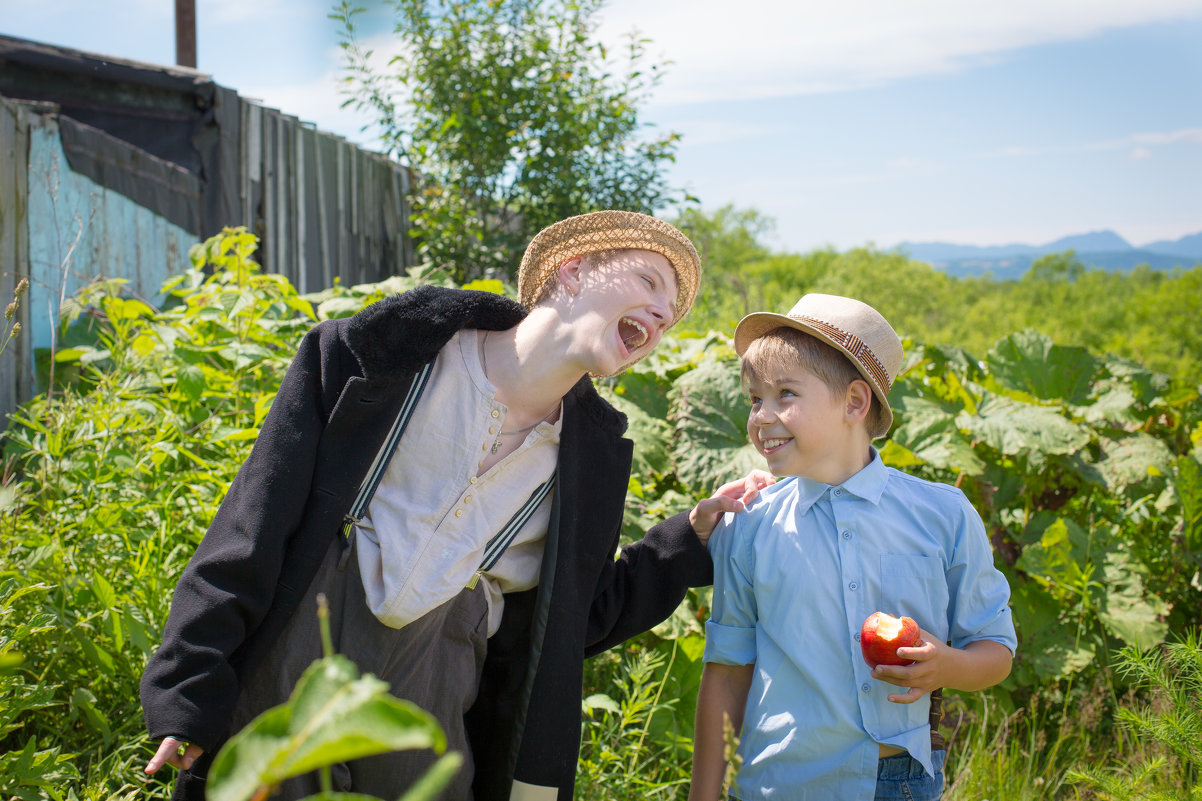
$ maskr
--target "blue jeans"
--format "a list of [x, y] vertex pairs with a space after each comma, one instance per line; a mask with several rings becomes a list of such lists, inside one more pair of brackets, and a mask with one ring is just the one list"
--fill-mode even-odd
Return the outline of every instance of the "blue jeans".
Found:
[[931, 753], [935, 773], [933, 777], [925, 771], [921, 764], [907, 753], [881, 759], [878, 763], [878, 774], [875, 801], [939, 801], [943, 787], [943, 769], [946, 756], [946, 750], [936, 750]]

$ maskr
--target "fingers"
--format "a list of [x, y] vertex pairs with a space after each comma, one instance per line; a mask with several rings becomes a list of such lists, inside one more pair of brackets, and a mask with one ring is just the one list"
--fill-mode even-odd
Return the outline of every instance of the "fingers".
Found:
[[745, 503], [750, 503], [758, 495], [759, 491], [765, 487], [775, 483], [776, 479], [771, 473], [761, 470], [753, 470], [742, 482], [744, 491], [741, 500]]
[[166, 763], [180, 769], [189, 769], [203, 753], [203, 749], [195, 744], [190, 744], [178, 738], [172, 737], [167, 737], [160, 744], [156, 752], [144, 768], [144, 772], [148, 775], [155, 775]]
[[204, 752], [203, 748], [193, 743], [188, 745], [182, 757], [182, 767], [185, 769], [190, 769], [196, 761]]
[[689, 519], [697, 535], [703, 544], [707, 543], [710, 534], [713, 530], [722, 514], [726, 512], [738, 512], [743, 510], [744, 506], [738, 499], [720, 495], [700, 501], [690, 513]]
[[906, 693], [900, 694], [891, 694], [886, 697], [891, 702], [903, 704], [910, 704], [917, 701], [926, 695], [926, 691], [920, 688], [910, 687]]

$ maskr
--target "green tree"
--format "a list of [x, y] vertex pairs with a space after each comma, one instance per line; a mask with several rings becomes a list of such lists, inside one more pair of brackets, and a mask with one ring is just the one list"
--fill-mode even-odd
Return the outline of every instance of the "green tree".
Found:
[[375, 68], [356, 38], [355, 17], [359, 11], [344, 0], [330, 17], [341, 23], [349, 99], [346, 103], [373, 113], [387, 150], [413, 169], [412, 231], [423, 259], [453, 271], [457, 280], [514, 275], [526, 242], [541, 228], [567, 216], [605, 208], [651, 212], [682, 198], [668, 186], [662, 170], [673, 160], [678, 134], [647, 135], [637, 113], [662, 75], [662, 64], [645, 62], [647, 40], [632, 35], [618, 56], [595, 38], [594, 16], [602, 0], [395, 0], [396, 32], [404, 51], [384, 69]]

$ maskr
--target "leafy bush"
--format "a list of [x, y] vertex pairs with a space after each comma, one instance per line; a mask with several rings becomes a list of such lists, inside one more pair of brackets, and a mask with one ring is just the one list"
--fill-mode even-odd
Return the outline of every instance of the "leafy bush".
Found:
[[[0, 679], [0, 777], [0, 796], [66, 795], [78, 787], [99, 797], [143, 794], [140, 767], [148, 757], [137, 688], [148, 655], [157, 644], [175, 584], [257, 434], [301, 336], [319, 316], [342, 316], [387, 293], [400, 291], [427, 277], [418, 274], [367, 287], [336, 288], [305, 299], [281, 276], [262, 274], [252, 259], [257, 240], [242, 229], [231, 229], [192, 249], [192, 270], [167, 282], [168, 305], [162, 311], [121, 295], [121, 281], [90, 284], [65, 304], [63, 321], [74, 333], [59, 340], [82, 343], [53, 355], [60, 365], [73, 366], [74, 381], [24, 404], [11, 418], [5, 437], [7, 473], [0, 499], [6, 552], [0, 556], [0, 651], [9, 667]], [[156, 778], [153, 791], [163, 795], [165, 788]]]
[[[140, 769], [149, 755], [137, 700], [138, 679], [161, 631], [173, 587], [258, 431], [302, 332], [322, 317], [343, 316], [382, 296], [446, 276], [417, 272], [375, 285], [340, 287], [302, 298], [282, 277], [261, 274], [252, 260], [256, 240], [243, 230], [230, 230], [193, 249], [193, 269], [169, 282], [167, 307], [159, 310], [122, 296], [120, 282], [97, 283], [81, 291], [66, 307], [71, 346], [53, 356], [72, 378], [20, 407], [5, 436], [6, 469], [0, 487], [0, 532], [8, 546], [0, 561], [0, 794], [6, 797], [166, 797], [164, 779], [142, 779]], [[1068, 714], [1076, 700], [1102, 686], [1113, 701], [1125, 678], [1111, 676], [1106, 665], [1116, 647], [1144, 649], [1181, 636], [1202, 604], [1202, 412], [1196, 389], [1134, 363], [1023, 331], [1004, 337], [980, 359], [966, 350], [912, 342], [893, 395], [897, 423], [880, 450], [887, 464], [962, 487], [981, 512], [1010, 585], [1021, 646], [1013, 675], [986, 698], [993, 715], [1008, 716], [1040, 697]], [[717, 484], [758, 461], [745, 442], [745, 406], [728, 337], [679, 331], [664, 339], [655, 354], [618, 378], [598, 380], [599, 390], [628, 415], [636, 456], [623, 528], [629, 538], [707, 494]], [[708, 590], [698, 590], [657, 630], [589, 664], [582, 774], [594, 791], [619, 774], [629, 795], [683, 796]], [[1065, 721], [1051, 714], [1014, 725], [1056, 727]], [[984, 719], [986, 701], [966, 700], [965, 715]], [[473, 286], [503, 292], [496, 281]]]

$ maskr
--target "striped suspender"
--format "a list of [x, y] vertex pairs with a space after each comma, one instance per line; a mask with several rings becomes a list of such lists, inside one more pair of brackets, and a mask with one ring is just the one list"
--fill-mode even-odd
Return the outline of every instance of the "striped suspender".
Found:
[[[395, 421], [362, 483], [351, 509], [344, 517], [340, 535], [342, 550], [338, 563], [338, 570], [344, 569], [350, 555], [352, 529], [363, 517], [428, 382], [433, 366], [433, 362], [426, 364], [415, 377]], [[467, 587], [474, 590], [481, 575], [494, 567], [519, 532], [546, 497], [555, 482], [554, 473], [547, 481], [537, 487], [524, 504], [486, 546], [482, 562], [469, 581]]]
[[494, 567], [526, 522], [547, 496], [555, 481], [555, 473], [545, 482], [538, 486], [523, 505], [497, 534], [487, 543], [480, 567], [473, 573], [467, 585], [467, 589], [474, 589], [482, 575]]
[[342, 550], [338, 563], [339, 571], [344, 568], [351, 551], [350, 547], [352, 528], [360, 522], [376, 490], [401, 437], [411, 418], [417, 402], [424, 390], [433, 368], [433, 361], [423, 367], [415, 377], [395, 421], [362, 483], [351, 509], [344, 517], [340, 535]]

